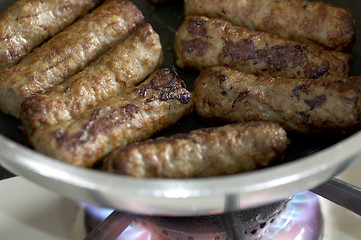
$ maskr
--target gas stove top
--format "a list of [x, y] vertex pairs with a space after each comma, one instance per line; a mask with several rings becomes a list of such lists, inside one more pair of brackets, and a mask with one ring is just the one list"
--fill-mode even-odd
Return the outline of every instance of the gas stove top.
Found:
[[[0, 201], [0, 235], [2, 239], [13, 240], [23, 239], [72, 240], [84, 239], [86, 235], [86, 230], [84, 220], [85, 211], [83, 207], [74, 201], [62, 197], [54, 193], [37, 186], [21, 177], [14, 177], [0, 181], [0, 190], [2, 194]], [[345, 239], [350, 240], [357, 240], [361, 238], [361, 217], [321, 197], [319, 197], [324, 223], [324, 235], [322, 239], [327, 240]], [[361, 162], [337, 177], [357, 186], [361, 186], [361, 180], [358, 175], [361, 169]]]

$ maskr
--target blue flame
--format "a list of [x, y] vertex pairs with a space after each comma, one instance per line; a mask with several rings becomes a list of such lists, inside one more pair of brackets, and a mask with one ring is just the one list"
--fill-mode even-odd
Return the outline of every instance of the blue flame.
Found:
[[[323, 227], [323, 221], [318, 196], [308, 191], [306, 191], [295, 195], [288, 204], [284, 211], [279, 215], [271, 226], [266, 235], [261, 238], [263, 240], [287, 240], [291, 239], [296, 240], [319, 240], [322, 235]], [[137, 216], [133, 222], [121, 233], [117, 240], [151, 240], [158, 239], [156, 233], [160, 226], [154, 226], [145, 220], [140, 216]], [[95, 217], [102, 221], [108, 217], [113, 211], [112, 209], [103, 208], [87, 204], [81, 203], [82, 206], [93, 213]], [[172, 239], [180, 235], [189, 234], [185, 232], [184, 233], [175, 231], [176, 232], [170, 232], [168, 238]]]
[[323, 220], [320, 208], [318, 196], [308, 191], [306, 191], [295, 195], [289, 203], [284, 213], [279, 216], [276, 221], [273, 227], [269, 231], [266, 238], [261, 240], [273, 240], [275, 239], [280, 240], [286, 240], [290, 239], [299, 240], [318, 240], [322, 236], [323, 228]]

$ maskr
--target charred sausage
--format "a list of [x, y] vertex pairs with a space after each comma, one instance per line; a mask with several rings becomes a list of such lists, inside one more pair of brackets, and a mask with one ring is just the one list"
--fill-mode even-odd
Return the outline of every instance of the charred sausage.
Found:
[[235, 124], [215, 128], [204, 129], [192, 131], [188, 134], [178, 134], [167, 138], [161, 137], [153, 140], [149, 140], [132, 144], [124, 148], [118, 148], [112, 151], [104, 160], [104, 170], [114, 173], [128, 175], [140, 178], [148, 177], [159, 178], [183, 178], [206, 177], [222, 175], [226, 175], [249, 171], [265, 167], [281, 159], [286, 151], [288, 141], [285, 131], [279, 125], [271, 123], [252, 122]]
[[73, 165], [83, 167], [91, 167], [98, 163], [105, 155], [118, 146], [125, 147], [128, 143], [143, 140], [173, 124], [192, 110], [193, 105], [191, 99], [191, 95], [184, 87], [183, 81], [174, 73], [167, 69], [161, 69], [154, 73], [144, 82], [138, 86], [130, 87], [119, 95], [108, 99], [82, 114], [76, 119], [56, 124], [49, 127], [37, 129], [29, 138], [30, 142], [37, 151]]
[[232, 122], [241, 122], [255, 120], [277, 122], [287, 130], [304, 134], [329, 131], [334, 132], [351, 132], [360, 128], [361, 124], [361, 77], [352, 77], [345, 79], [336, 79], [332, 80], [320, 79], [316, 80], [308, 79], [295, 79], [264, 77], [258, 77], [222, 67], [215, 67], [202, 72], [196, 80], [194, 87], [194, 98], [196, 111], [202, 118], [215, 120], [220, 119]]
[[15, 117], [19, 118], [20, 107], [25, 98], [44, 92], [59, 84], [72, 75], [80, 71], [87, 65], [111, 48], [115, 43], [127, 37], [131, 31], [135, 29], [138, 24], [144, 21], [144, 18], [140, 11], [131, 2], [124, 0], [108, 0], [92, 12], [76, 22], [64, 31], [55, 36], [50, 40], [32, 53], [26, 56], [19, 64], [12, 68], [8, 69], [3, 69], [0, 73], [0, 110]]
[[185, 20], [176, 33], [175, 44], [175, 50], [177, 58], [176, 64], [182, 68], [194, 68], [199, 70], [216, 65], [228, 66], [234, 69], [257, 75], [267, 75], [277, 77], [282, 76], [288, 78], [329, 78], [338, 77], [342, 78], [347, 77], [350, 69], [350, 65], [351, 55], [335, 51], [327, 51], [323, 49], [301, 44], [288, 40], [284, 39], [272, 34], [262, 32], [258, 32], [235, 26], [225, 21], [221, 20], [198, 16], [188, 16]]
[[59, 122], [66, 121], [75, 118], [88, 109], [110, 97], [119, 94], [126, 87], [137, 85], [158, 68], [162, 64], [163, 54], [159, 37], [149, 24], [145, 24], [130, 35], [127, 39], [115, 46], [91, 65], [87, 67], [82, 71], [74, 75], [64, 82], [45, 93], [27, 99], [22, 103], [21, 120], [28, 134], [39, 127], [53, 125]]
[[36, 47], [46, 40], [64, 29], [78, 18], [85, 14], [97, 5], [102, 0], [62, 0], [58, 1], [50, 0], [18, 0], [3, 13], [0, 16], [0, 69], [13, 66]]
[[356, 37], [355, 22], [351, 14], [350, 10], [338, 7], [329, 3], [312, 1], [296, 0], [287, 0], [283, 1], [275, 0], [185, 0], [185, 15], [200, 15], [210, 17], [221, 18], [225, 20], [230, 21], [234, 24], [252, 29], [274, 33], [286, 38], [302, 42], [309, 42], [319, 44], [331, 49], [339, 50], [343, 50], [350, 47]]

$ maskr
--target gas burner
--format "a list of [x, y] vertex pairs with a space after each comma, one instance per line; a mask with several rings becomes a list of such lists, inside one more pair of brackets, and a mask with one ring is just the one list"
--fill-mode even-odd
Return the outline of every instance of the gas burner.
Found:
[[[89, 233], [87, 239], [94, 239], [139, 240], [223, 240], [230, 239], [229, 222], [226, 218], [231, 215], [227, 214], [191, 217], [171, 217], [143, 216], [114, 211], [111, 215], [112, 210], [95, 207], [91, 205], [85, 205], [86, 219], [86, 223]], [[248, 210], [234, 212], [230, 213], [240, 219], [240, 228], [245, 231], [245, 239], [250, 240], [284, 240], [288, 239], [309, 240], [318, 240], [322, 238], [323, 222], [318, 197], [309, 191], [295, 195], [292, 199]]]

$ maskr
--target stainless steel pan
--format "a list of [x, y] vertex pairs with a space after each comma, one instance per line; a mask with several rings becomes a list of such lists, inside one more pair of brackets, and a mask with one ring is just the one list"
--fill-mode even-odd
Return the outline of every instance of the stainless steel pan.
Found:
[[[348, 136], [329, 134], [321, 134], [313, 136], [304, 136], [290, 135], [292, 143], [286, 157], [286, 163], [265, 169], [247, 173], [228, 176], [200, 179], [178, 180], [154, 179], [137, 179], [109, 174], [96, 169], [83, 169], [74, 167], [39, 154], [29, 148], [24, 137], [18, 128], [20, 124], [17, 120], [0, 113], [0, 163], [11, 172], [24, 177], [35, 183], [72, 199], [117, 209], [146, 214], [180, 216], [219, 213], [229, 210], [235, 210], [248, 208], [269, 203], [286, 198], [304, 190], [311, 189], [323, 183], [344, 170], [361, 157], [361, 132]], [[176, 3], [154, 6], [145, 0], [132, 1], [143, 11], [146, 18], [160, 35], [166, 56], [165, 66], [173, 65], [174, 59], [172, 47], [174, 32], [183, 20], [183, 13], [182, 3]], [[178, 126], [166, 133], [183, 132], [204, 126], [192, 116], [185, 120]], [[361, 24], [361, 19], [357, 13], [361, 6], [361, 1], [352, 0], [340, 1], [331, 2], [351, 9], [357, 22]], [[354, 55], [355, 59], [352, 70], [353, 75], [361, 75], [361, 48], [358, 40], [354, 47]], [[182, 78], [186, 81], [188, 88], [192, 89], [192, 84], [197, 73], [177, 70]], [[1, 1], [0, 6], [3, 11], [12, 1]]]

